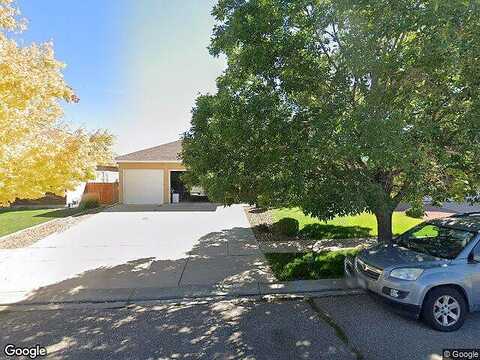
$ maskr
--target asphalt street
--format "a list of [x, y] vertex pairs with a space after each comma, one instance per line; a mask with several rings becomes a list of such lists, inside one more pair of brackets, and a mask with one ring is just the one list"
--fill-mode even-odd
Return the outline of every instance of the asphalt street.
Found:
[[478, 348], [480, 336], [480, 314], [471, 314], [462, 329], [453, 333], [442, 333], [432, 330], [421, 322], [407, 319], [395, 314], [387, 307], [366, 295], [267, 301], [255, 299], [217, 300], [171, 304], [134, 305], [118, 308], [94, 308], [0, 312], [0, 358], [7, 358], [3, 352], [7, 344], [23, 347], [31, 347], [39, 344], [47, 349], [49, 359], [137, 359], [141, 360], [166, 359], [383, 359], [441, 360], [442, 348]]
[[35, 311], [0, 313], [0, 343], [2, 355], [6, 344], [29, 347], [38, 344], [47, 348], [49, 359], [186, 359], [356, 359], [337, 335], [333, 328], [321, 321], [309, 303], [301, 300], [275, 302], [234, 300], [236, 301], [214, 301], [198, 303], [186, 303], [175, 305], [140, 306], [118, 309]]
[[469, 315], [463, 327], [456, 332], [444, 333], [433, 330], [422, 322], [408, 319], [398, 315], [380, 301], [372, 298], [367, 295], [321, 298], [315, 300], [316, 307], [330, 316], [336, 325], [342, 330], [352, 346], [362, 354], [363, 358], [375, 360], [380, 359], [437, 360], [442, 360], [442, 349], [457, 348], [471, 349], [480, 347], [480, 313], [473, 313]]

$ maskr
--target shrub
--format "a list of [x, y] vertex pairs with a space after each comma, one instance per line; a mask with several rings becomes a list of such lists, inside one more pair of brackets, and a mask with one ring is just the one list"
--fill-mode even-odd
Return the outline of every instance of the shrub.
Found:
[[405, 211], [405, 214], [410, 217], [415, 218], [422, 218], [425, 214], [425, 209], [423, 200], [419, 199], [414, 199], [409, 201], [410, 207], [410, 208]]
[[341, 278], [344, 274], [344, 260], [346, 256], [353, 256], [357, 254], [359, 250], [355, 249], [348, 250], [326, 251], [318, 253], [311, 252], [307, 253], [269, 253], [265, 255], [276, 278], [281, 281], [304, 280], [309, 280], [327, 278]]
[[266, 224], [260, 224], [255, 227], [255, 228], [258, 232], [265, 233], [269, 232], [269, 230], [270, 230], [268, 225]]
[[91, 194], [87, 194], [83, 195], [80, 203], [79, 206], [82, 209], [92, 209], [96, 208], [100, 206], [100, 203], [98, 195], [94, 193], [89, 193]]
[[277, 222], [273, 224], [273, 230], [275, 233], [284, 235], [289, 236], [296, 236], [299, 230], [299, 223], [296, 219], [290, 218], [282, 218]]
[[315, 260], [315, 273], [317, 278], [338, 278], [344, 276], [344, 261], [346, 256], [351, 256], [356, 254], [355, 250], [351, 251], [337, 251], [323, 252], [318, 255]]
[[315, 263], [316, 258], [314, 253], [308, 253], [300, 257], [296, 258], [292, 261], [286, 264], [282, 271], [281, 280], [290, 281], [296, 279], [316, 279], [315, 272]]
[[406, 210], [405, 214], [410, 217], [415, 218], [423, 218], [425, 214], [425, 212], [423, 208], [417, 207], [412, 207], [407, 210]]

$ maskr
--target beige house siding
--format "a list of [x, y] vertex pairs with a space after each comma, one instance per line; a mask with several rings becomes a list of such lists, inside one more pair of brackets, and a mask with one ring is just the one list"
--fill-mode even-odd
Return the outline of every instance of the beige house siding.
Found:
[[119, 202], [123, 204], [123, 169], [164, 169], [163, 177], [164, 175], [163, 184], [163, 195], [164, 203], [170, 202], [169, 183], [170, 185], [170, 171], [185, 171], [186, 169], [184, 165], [180, 162], [118, 162], [119, 174]]

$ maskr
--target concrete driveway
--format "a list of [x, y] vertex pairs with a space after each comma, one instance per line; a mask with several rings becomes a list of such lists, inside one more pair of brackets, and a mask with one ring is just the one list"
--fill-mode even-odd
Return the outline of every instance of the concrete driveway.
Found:
[[192, 288], [209, 286], [244, 287], [259, 281], [266, 282], [273, 280], [247, 220], [242, 206], [218, 207], [212, 204], [180, 204], [176, 206], [148, 207], [132, 207], [118, 206], [93, 216], [63, 232], [52, 235], [27, 248], [0, 251], [0, 304], [16, 303], [22, 301], [26, 303], [40, 303], [56, 301], [73, 301], [130, 299], [134, 297], [141, 299], [157, 298], [159, 293], [173, 293], [179, 288], [188, 287]]

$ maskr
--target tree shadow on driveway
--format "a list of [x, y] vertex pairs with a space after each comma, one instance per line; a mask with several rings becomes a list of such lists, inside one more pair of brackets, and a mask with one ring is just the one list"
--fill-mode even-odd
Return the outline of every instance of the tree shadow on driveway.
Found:
[[[40, 280], [44, 273], [52, 272], [51, 277], [46, 276], [42, 281], [47, 284], [39, 287], [16, 299], [2, 303], [41, 304], [60, 302], [74, 302], [129, 301], [139, 294], [148, 292], [150, 298], [155, 298], [156, 288], [160, 297], [175, 296], [179, 294], [178, 287], [198, 286], [215, 287], [249, 287], [259, 281], [268, 283], [274, 279], [263, 255], [259, 250], [255, 238], [249, 228], [236, 227], [231, 229], [209, 233], [196, 241], [191, 249], [185, 252], [184, 244], [171, 243], [172, 247], [179, 246], [178, 250], [169, 252], [169, 244], [160, 248], [152, 242], [145, 248], [131, 244], [116, 248], [118, 259], [125, 259], [123, 263], [107, 258], [114, 253], [105, 247], [83, 249], [80, 256], [84, 258], [88, 256], [101, 258], [90, 263], [74, 264], [78, 260], [74, 249], [66, 251], [59, 248], [60, 253], [54, 248], [45, 250], [43, 259], [36, 259], [36, 269]], [[37, 281], [34, 274], [32, 279], [27, 279], [17, 287], [33, 288]], [[71, 258], [52, 262], [62, 254]]]

